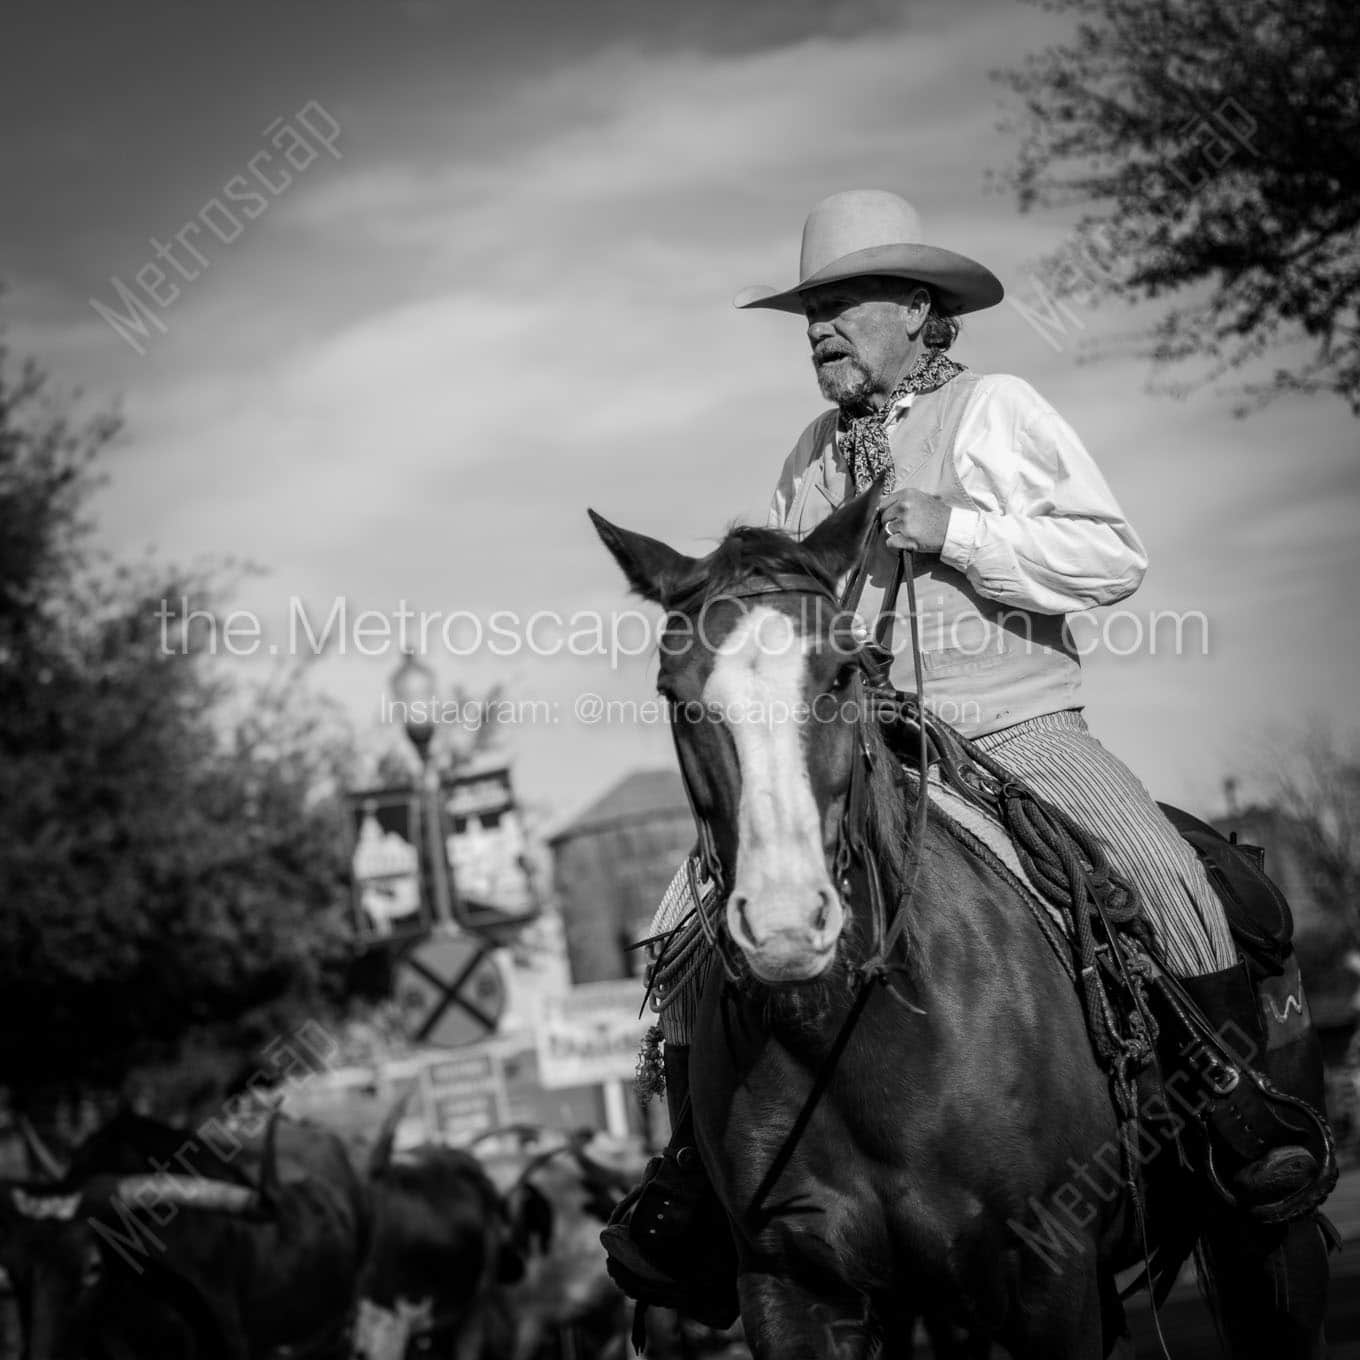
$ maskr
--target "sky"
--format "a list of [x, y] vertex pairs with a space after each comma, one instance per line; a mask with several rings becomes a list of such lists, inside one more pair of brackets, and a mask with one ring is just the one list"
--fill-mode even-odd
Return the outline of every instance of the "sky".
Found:
[[[1087, 661], [1084, 699], [1091, 728], [1163, 798], [1216, 813], [1224, 774], [1253, 775], [1278, 732], [1307, 717], [1349, 726], [1359, 638], [1352, 596], [1359, 573], [1357, 424], [1337, 398], [1293, 397], [1237, 420], [1232, 394], [1201, 385], [1180, 401], [1148, 390], [1146, 366], [1131, 357], [1086, 362], [1084, 349], [1148, 316], [1102, 300], [1035, 324], [1039, 261], [1066, 239], [1071, 212], [1023, 213], [989, 178], [1014, 161], [1007, 93], [989, 75], [1063, 33], [1058, 20], [1016, 0], [831, 0], [454, 4], [451, 0], [240, 0], [231, 6], [21, 2], [9, 10], [0, 112], [0, 313], [11, 348], [37, 357], [92, 410], [116, 403], [126, 422], [97, 503], [99, 541], [118, 557], [245, 558], [265, 568], [236, 597], [286, 654], [290, 622], [372, 610], [392, 622], [392, 645], [349, 632], [311, 668], [311, 684], [343, 702], [370, 753], [402, 744], [382, 705], [399, 654], [396, 612], [556, 614], [635, 609], [585, 510], [700, 553], [733, 521], [760, 520], [784, 455], [821, 407], [798, 318], [731, 307], [744, 285], [794, 281], [803, 216], [820, 197], [846, 187], [888, 187], [918, 205], [929, 241], [981, 259], [1004, 281], [1010, 300], [966, 320], [956, 356], [979, 371], [1016, 373], [1034, 384], [1081, 435], [1149, 549], [1152, 566], [1127, 615]], [[653, 693], [653, 658], [502, 655], [471, 647], [470, 624], [427, 656], [444, 684], [539, 703], [502, 733], [522, 796], [563, 819], [632, 768], [670, 763], [668, 733], [654, 721], [586, 721], [576, 708], [582, 694], [642, 703]], [[1158, 610], [1194, 615], [1183, 654], [1131, 644]], [[252, 676], [279, 662], [261, 653], [224, 662]]]

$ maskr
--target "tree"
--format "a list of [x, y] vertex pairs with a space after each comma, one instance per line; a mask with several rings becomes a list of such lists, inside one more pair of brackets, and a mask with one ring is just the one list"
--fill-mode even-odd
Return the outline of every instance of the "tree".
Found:
[[1301, 851], [1314, 876], [1315, 896], [1321, 906], [1343, 927], [1352, 946], [1360, 949], [1360, 740], [1339, 740], [1326, 726], [1314, 725], [1301, 732], [1271, 765], [1268, 783], [1274, 805], [1294, 823]]
[[20, 1100], [54, 1087], [116, 1087], [139, 1063], [216, 1049], [236, 1064], [304, 1017], [330, 1017], [346, 1003], [352, 987], [348, 875], [338, 791], [346, 776], [351, 744], [342, 726], [289, 676], [271, 686], [248, 688], [214, 663], [206, 632], [175, 627], [180, 599], [220, 612], [235, 579], [224, 567], [191, 574], [153, 563], [117, 566], [97, 557], [88, 546], [88, 498], [117, 423], [105, 418], [75, 425], [32, 363], [17, 371], [0, 350], [0, 672], [0, 1078]]
[[1160, 367], [1196, 358], [1210, 361], [1212, 379], [1269, 354], [1276, 365], [1272, 379], [1246, 382], [1239, 414], [1285, 390], [1335, 392], [1360, 415], [1360, 9], [1350, 0], [1045, 0], [1043, 8], [1075, 16], [1075, 36], [1030, 57], [1020, 69], [996, 74], [1022, 97], [1020, 162], [1001, 179], [1017, 194], [1020, 208], [1080, 203], [1086, 209], [1066, 247], [1048, 260], [1035, 282], [1056, 296], [1113, 294], [1128, 300], [1184, 296], [1140, 344]]

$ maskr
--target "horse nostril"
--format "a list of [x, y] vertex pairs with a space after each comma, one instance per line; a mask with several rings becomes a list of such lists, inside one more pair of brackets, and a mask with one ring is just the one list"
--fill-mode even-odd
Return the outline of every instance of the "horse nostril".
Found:
[[832, 902], [831, 895], [825, 888], [818, 891], [818, 910], [814, 922], [815, 930], [820, 933], [826, 928], [829, 918]]
[[748, 943], [754, 944], [755, 937], [746, 913], [749, 901], [748, 897], [742, 894], [735, 894], [732, 903], [740, 933]]

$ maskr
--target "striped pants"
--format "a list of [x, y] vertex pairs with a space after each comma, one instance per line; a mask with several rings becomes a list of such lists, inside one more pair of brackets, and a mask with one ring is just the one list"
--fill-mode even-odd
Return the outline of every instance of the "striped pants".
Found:
[[1135, 886], [1156, 933], [1166, 966], [1181, 977], [1213, 972], [1234, 965], [1237, 955], [1222, 906], [1194, 852], [1167, 821], [1142, 783], [1092, 736], [1078, 710], [1068, 710], [1031, 719], [973, 740], [976, 745], [1102, 842], [1112, 868]]

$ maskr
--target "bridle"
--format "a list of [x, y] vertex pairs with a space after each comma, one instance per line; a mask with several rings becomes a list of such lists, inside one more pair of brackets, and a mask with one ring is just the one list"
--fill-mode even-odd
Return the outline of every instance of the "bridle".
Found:
[[[754, 1226], [766, 1214], [765, 1203], [789, 1164], [873, 993], [881, 989], [905, 1008], [916, 1013], [919, 1008], [890, 985], [894, 973], [904, 971], [905, 965], [892, 959], [905, 928], [922, 861], [928, 814], [929, 745], [924, 716], [924, 682], [912, 556], [904, 551], [897, 555], [892, 576], [870, 636], [855, 649], [856, 751], [838, 829], [832, 868], [837, 889], [848, 896], [850, 867], [858, 862], [868, 885], [871, 908], [871, 948], [867, 959], [855, 968], [856, 984], [852, 1000], [813, 1076], [812, 1084], [789, 1130], [753, 1194], [743, 1218]], [[917, 787], [910, 850], [910, 867], [902, 876], [891, 909], [887, 903], [880, 868], [865, 839], [868, 816], [869, 782], [875, 756], [869, 737], [870, 699], [875, 701], [873, 719], [895, 707], [898, 699], [888, 680], [892, 659], [890, 642], [897, 597], [904, 585], [907, 593], [915, 680], [921, 709], [916, 764]], [[671, 726], [683, 783], [698, 832], [697, 852], [687, 861], [694, 912], [730, 983], [743, 981], [728, 952], [728, 936], [716, 924], [730, 893], [710, 824], [699, 812], [680, 748], [676, 723]], [[812, 595], [837, 607], [839, 621], [856, 610], [873, 556], [887, 537], [878, 522], [841, 596], [811, 572], [762, 572], [738, 588], [724, 590], [724, 598], [738, 600], [778, 594]], [[713, 885], [711, 899], [703, 897], [697, 877], [700, 867]]]
[[[863, 991], [873, 980], [886, 985], [903, 964], [892, 959], [907, 923], [907, 907], [914, 894], [928, 818], [927, 784], [929, 752], [925, 723], [921, 721], [916, 765], [917, 787], [908, 868], [892, 903], [888, 903], [881, 868], [864, 837], [869, 818], [869, 793], [875, 755], [868, 726], [897, 701], [887, 677], [893, 659], [890, 644], [897, 598], [905, 583], [918, 702], [923, 702], [924, 681], [911, 554], [903, 550], [895, 555], [893, 574], [869, 638], [859, 643], [849, 658], [855, 662], [851, 697], [855, 719], [855, 752], [831, 865], [833, 881], [843, 898], [849, 895], [851, 868], [858, 865], [867, 883], [870, 911], [870, 947], [868, 957], [855, 968]], [[733, 958], [731, 941], [717, 923], [731, 893], [710, 822], [700, 811], [686, 768], [672, 701], [670, 725], [682, 780], [698, 836], [696, 851], [685, 862], [698, 924], [729, 982], [739, 983], [744, 975]], [[886, 537], [878, 521], [843, 593], [838, 596], [826, 581], [809, 571], [759, 572], [738, 586], [725, 588], [719, 598], [738, 602], [773, 595], [805, 595], [824, 601], [836, 609], [836, 627], [855, 613], [874, 555]], [[671, 604], [671, 612], [691, 616], [684, 603]], [[700, 882], [701, 873], [713, 887], [706, 896]], [[910, 1006], [898, 992], [888, 986], [889, 995]], [[893, 781], [900, 786], [903, 776], [896, 770]]]

